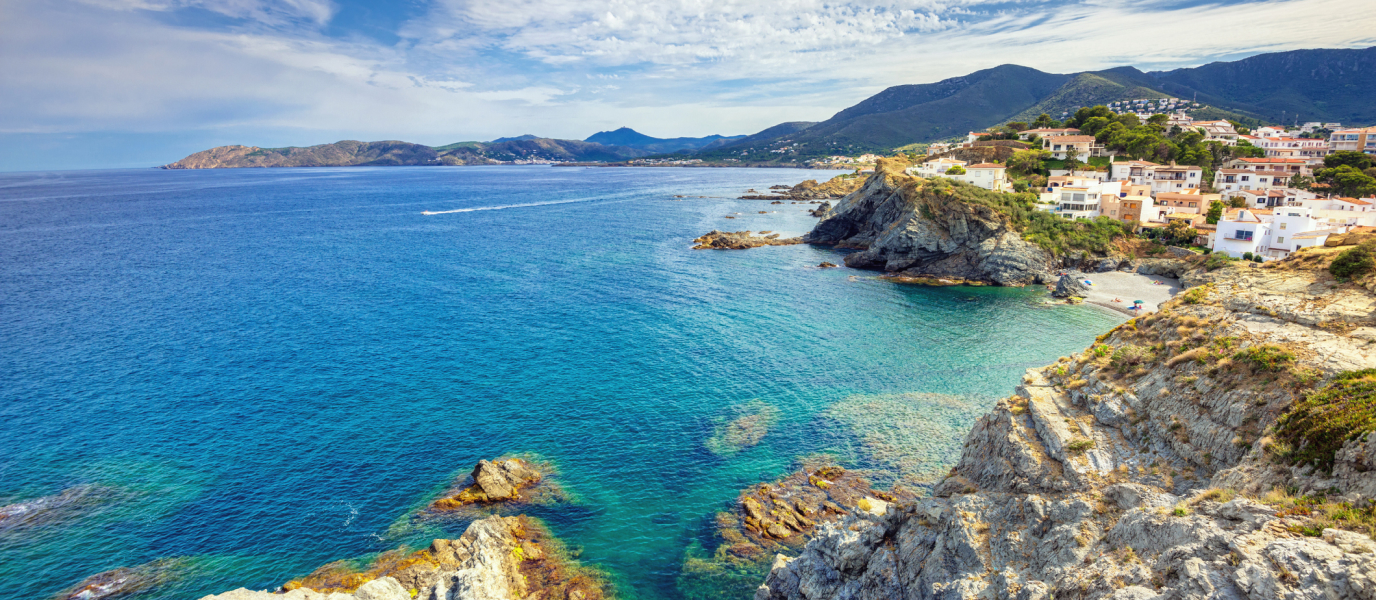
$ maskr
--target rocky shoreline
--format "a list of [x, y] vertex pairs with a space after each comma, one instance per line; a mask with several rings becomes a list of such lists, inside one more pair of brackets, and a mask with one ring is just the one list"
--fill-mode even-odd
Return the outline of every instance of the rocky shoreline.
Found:
[[1013, 396], [1003, 400], [969, 432], [959, 462], [930, 499], [894, 506], [881, 515], [858, 511], [820, 529], [796, 558], [779, 555], [755, 600], [838, 598], [873, 599], [1077, 598], [1148, 599], [1199, 598], [1376, 598], [1376, 432], [1352, 436], [1332, 454], [1332, 471], [1290, 461], [1296, 446], [1277, 440], [1279, 426], [1300, 401], [1375, 366], [1376, 296], [1363, 285], [1337, 282], [1321, 268], [1338, 249], [1319, 249], [1258, 269], [1234, 266], [1184, 273], [1185, 292], [1156, 314], [1133, 319], [1100, 338], [1088, 351], [1028, 372]]

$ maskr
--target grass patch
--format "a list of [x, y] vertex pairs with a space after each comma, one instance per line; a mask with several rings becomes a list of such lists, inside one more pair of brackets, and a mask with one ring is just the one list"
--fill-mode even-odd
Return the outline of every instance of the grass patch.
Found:
[[1255, 370], [1270, 371], [1280, 371], [1295, 361], [1294, 355], [1273, 344], [1262, 344], [1241, 349], [1233, 355], [1234, 359], [1249, 365]]
[[1376, 244], [1372, 241], [1367, 241], [1342, 252], [1335, 257], [1328, 267], [1329, 272], [1336, 278], [1343, 280], [1351, 279], [1369, 273], [1376, 265]]
[[1332, 471], [1336, 453], [1348, 440], [1355, 440], [1368, 433], [1376, 430], [1376, 369], [1340, 373], [1328, 386], [1310, 393], [1278, 420], [1275, 437], [1285, 445], [1277, 453], [1294, 464], [1311, 464], [1327, 473]]
[[1181, 294], [1181, 300], [1186, 304], [1196, 305], [1204, 302], [1208, 295], [1212, 290], [1214, 283], [1209, 283], [1191, 289]]
[[1074, 454], [1082, 454], [1086, 451], [1094, 448], [1096, 444], [1093, 440], [1085, 439], [1080, 439], [1069, 443], [1066, 447], [1067, 451]]

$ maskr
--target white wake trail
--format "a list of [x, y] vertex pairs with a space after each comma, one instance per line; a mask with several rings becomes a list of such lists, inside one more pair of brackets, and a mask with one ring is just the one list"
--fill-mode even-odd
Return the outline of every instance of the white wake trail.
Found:
[[598, 198], [584, 198], [580, 199], [576, 199], [557, 201], [492, 206], [465, 208], [442, 211], [423, 211], [422, 215], [435, 215], [457, 213], [492, 210], [498, 210], [514, 208], [554, 205], [573, 203], [588, 202], [600, 199]]

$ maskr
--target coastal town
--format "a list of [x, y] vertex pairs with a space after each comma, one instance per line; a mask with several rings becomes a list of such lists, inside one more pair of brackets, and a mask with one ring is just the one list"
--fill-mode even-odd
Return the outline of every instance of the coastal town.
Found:
[[[1130, 224], [1137, 233], [1197, 250], [1260, 262], [1284, 258], [1301, 248], [1324, 245], [1329, 236], [1376, 230], [1376, 127], [1344, 128], [1341, 123], [1309, 122], [1292, 126], [1270, 125], [1248, 129], [1228, 120], [1194, 120], [1184, 112], [1167, 112], [1183, 100], [1121, 102], [1079, 111], [1094, 114], [1075, 126], [1033, 126], [1014, 122], [982, 132], [970, 132], [962, 142], [930, 144], [906, 172], [923, 178], [944, 177], [989, 190], [1012, 194], [1034, 194], [1037, 209], [1067, 219], [1110, 219]], [[1203, 166], [1175, 160], [1148, 160], [1105, 143], [1114, 124], [1159, 131], [1163, 140], [1181, 140], [1223, 159]], [[834, 167], [853, 166], [859, 172], [871, 172], [880, 155], [866, 154], [856, 157], [830, 156], [818, 161]]]

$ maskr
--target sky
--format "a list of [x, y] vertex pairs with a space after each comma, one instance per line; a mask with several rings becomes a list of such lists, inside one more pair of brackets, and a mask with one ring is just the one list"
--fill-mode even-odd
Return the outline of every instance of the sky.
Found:
[[1358, 48], [1376, 45], [1376, 0], [891, 0], [860, 3], [841, 0], [393, 0], [0, 0], [0, 171], [151, 167], [218, 145], [303, 146], [352, 139], [368, 141], [394, 139], [433, 145], [527, 134], [575, 140], [624, 125], [657, 137], [749, 134], [784, 121], [819, 121], [889, 86], [936, 81], [1007, 63], [1064, 73], [1129, 65], [1146, 70], [1162, 70], [1300, 48]]

